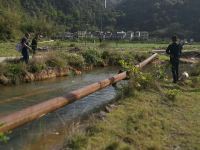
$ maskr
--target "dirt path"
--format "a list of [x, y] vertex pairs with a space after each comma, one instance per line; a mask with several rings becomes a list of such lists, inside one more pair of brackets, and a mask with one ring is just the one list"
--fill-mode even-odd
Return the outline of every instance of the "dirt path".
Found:
[[48, 41], [38, 42], [39, 43], [45, 43], [54, 42], [54, 40], [52, 40]]

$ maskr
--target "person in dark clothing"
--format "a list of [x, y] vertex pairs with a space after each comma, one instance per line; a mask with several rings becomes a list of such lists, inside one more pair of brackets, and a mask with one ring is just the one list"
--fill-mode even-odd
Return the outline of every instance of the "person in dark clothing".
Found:
[[23, 56], [20, 60], [21, 62], [25, 61], [26, 65], [29, 61], [29, 50], [32, 50], [29, 44], [28, 38], [29, 39], [30, 38], [30, 34], [28, 33], [24, 35], [26, 36], [24, 37], [23, 37], [21, 42], [23, 46], [22, 50], [22, 54]]
[[37, 47], [39, 36], [39, 34], [36, 34], [34, 39], [32, 41], [31, 48], [32, 46], [33, 53], [33, 57], [34, 57], [36, 53]]
[[172, 38], [172, 42], [174, 42], [170, 45], [169, 45], [166, 51], [166, 53], [170, 55], [170, 62], [172, 66], [173, 82], [173, 83], [177, 83], [177, 82], [179, 78], [179, 67], [180, 59], [182, 52], [182, 46], [184, 45], [183, 43], [179, 44], [177, 42], [177, 36], [173, 36]]

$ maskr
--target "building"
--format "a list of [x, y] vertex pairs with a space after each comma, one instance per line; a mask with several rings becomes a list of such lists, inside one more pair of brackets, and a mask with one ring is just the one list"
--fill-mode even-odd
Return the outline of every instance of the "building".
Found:
[[134, 32], [130, 31], [129, 30], [126, 34], [125, 40], [127, 41], [131, 41], [134, 37]]
[[86, 35], [87, 37], [91, 37], [92, 39], [93, 35], [91, 32], [87, 32]]
[[122, 40], [124, 40], [126, 36], [126, 32], [122, 31], [123, 32], [117, 32], [117, 39]]
[[190, 43], [193, 43], [194, 41], [194, 39], [190, 39]]
[[63, 38], [68, 39], [73, 39], [73, 33], [68, 32], [64, 32], [62, 35]]
[[105, 35], [105, 39], [107, 40], [111, 40], [112, 36], [112, 33], [110, 32], [106, 32]]
[[78, 38], [82, 38], [85, 37], [86, 33], [86, 31], [78, 31]]
[[140, 34], [140, 38], [143, 40], [148, 40], [148, 37], [149, 35], [147, 31], [142, 31]]
[[140, 31], [136, 31], [135, 33], [135, 37], [140, 37], [141, 36]]

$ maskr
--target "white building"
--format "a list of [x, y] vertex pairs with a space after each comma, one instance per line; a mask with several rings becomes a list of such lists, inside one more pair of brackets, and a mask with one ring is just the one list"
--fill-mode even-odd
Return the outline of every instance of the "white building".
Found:
[[193, 43], [194, 41], [194, 39], [190, 39], [190, 43]]
[[78, 31], [78, 38], [82, 38], [85, 37], [86, 33], [86, 31]]
[[117, 32], [117, 38], [121, 40], [123, 40], [126, 36], [126, 32], [122, 31], [123, 32]]
[[134, 32], [130, 31], [129, 30], [126, 34], [125, 40], [130, 41], [134, 38]]
[[135, 37], [140, 37], [141, 33], [140, 35], [140, 31], [136, 31], [135, 33]]
[[148, 40], [148, 37], [149, 35], [147, 31], [142, 31], [140, 34], [141, 39], [144, 40]]

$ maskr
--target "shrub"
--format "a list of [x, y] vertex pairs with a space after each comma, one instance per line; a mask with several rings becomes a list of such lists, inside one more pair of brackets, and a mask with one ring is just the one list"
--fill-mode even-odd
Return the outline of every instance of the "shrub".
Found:
[[59, 52], [55, 51], [55, 52], [48, 53], [46, 57], [46, 62], [44, 63], [48, 66], [53, 67], [59, 66], [57, 67], [66, 67], [67, 65], [67, 61], [65, 60], [61, 57], [60, 58]]
[[65, 52], [66, 51], [62, 51], [58, 53], [58, 54], [61, 59], [65, 60], [68, 65], [75, 68], [76, 69], [83, 69], [85, 66], [85, 61], [82, 55], [77, 54], [73, 54]]
[[190, 76], [200, 76], [200, 62], [198, 62], [198, 63], [194, 65], [194, 67], [190, 72]]
[[61, 40], [57, 40], [56, 44], [54, 45], [57, 46], [61, 46]]
[[122, 60], [123, 58], [123, 57], [122, 53], [116, 51], [110, 50], [107, 50], [103, 51], [102, 55], [102, 59], [103, 59], [110, 65], [119, 65], [119, 60]]
[[105, 41], [101, 42], [99, 46], [104, 47], [110, 46], [109, 45], [109, 43]]
[[167, 94], [169, 98], [169, 99], [174, 100], [175, 100], [176, 96], [180, 93], [180, 90], [175, 89], [173, 90], [169, 90]]
[[86, 63], [89, 65], [94, 64], [92, 65], [97, 66], [97, 64], [102, 62], [102, 53], [100, 51], [96, 50], [89, 49], [89, 50], [82, 51], [81, 53], [83, 57], [84, 58]]
[[47, 60], [44, 58], [34, 58], [30, 60], [27, 67], [28, 67], [28, 71], [33, 73], [41, 71], [41, 70], [46, 68], [46, 66], [47, 66], [45, 62]]
[[71, 43], [70, 46], [71, 47], [75, 47], [77, 45], [75, 43]]

